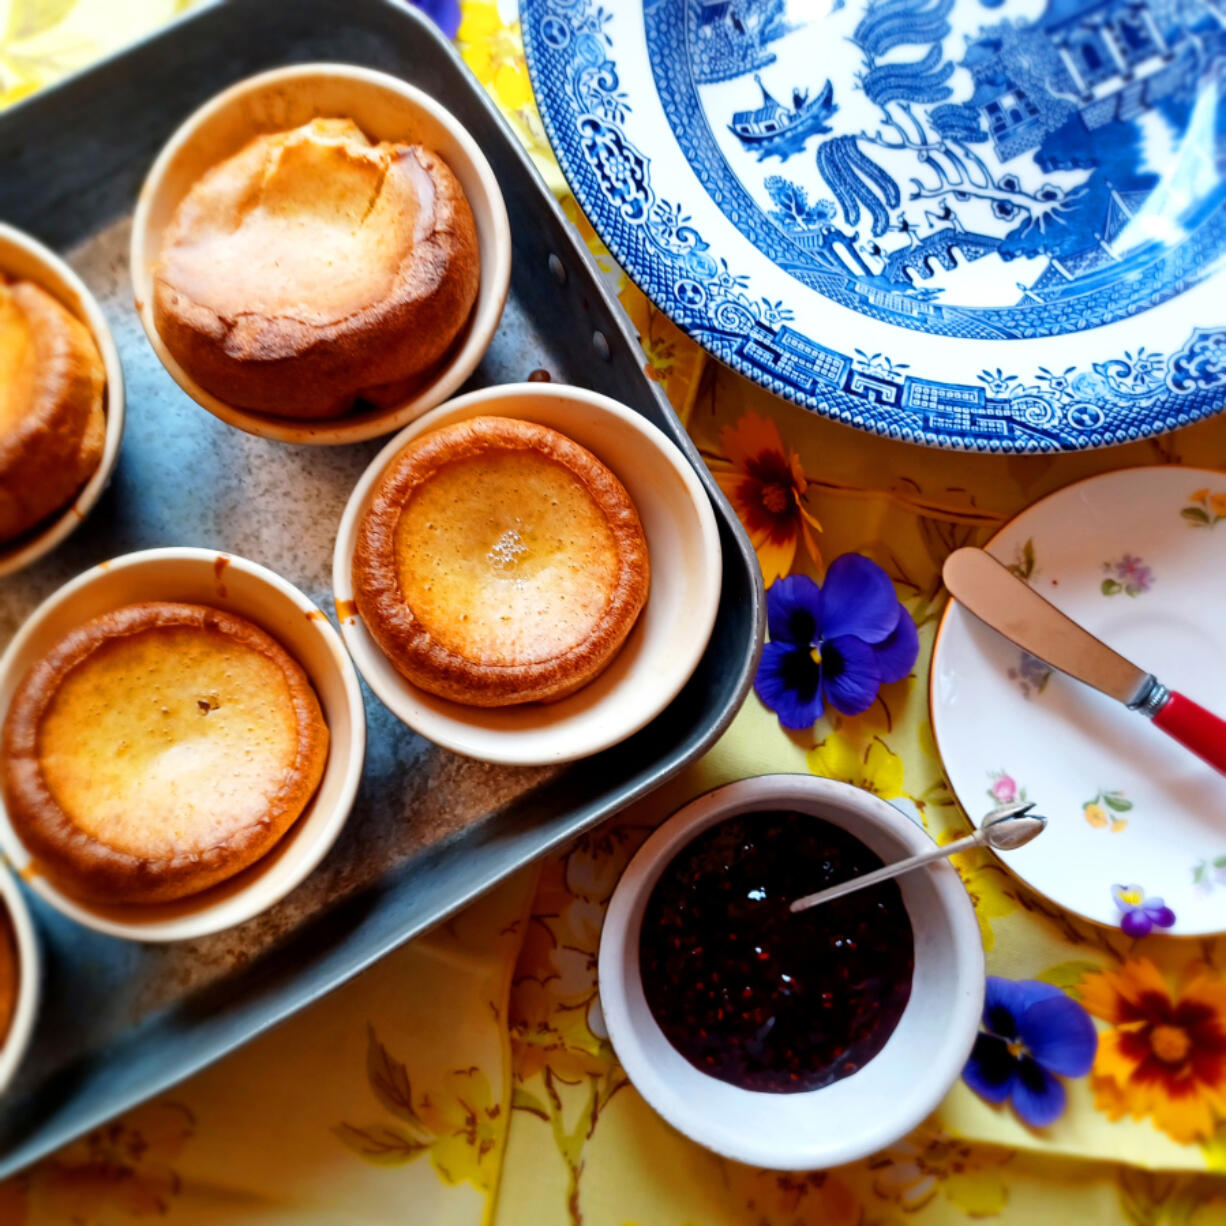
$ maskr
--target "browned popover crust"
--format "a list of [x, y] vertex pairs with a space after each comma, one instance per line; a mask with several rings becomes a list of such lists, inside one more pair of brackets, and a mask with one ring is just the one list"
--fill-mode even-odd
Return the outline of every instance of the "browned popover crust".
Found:
[[[270, 415], [310, 419], [334, 417], [350, 409], [357, 398], [382, 403], [437, 363], [449, 350], [468, 319], [477, 296], [480, 264], [474, 216], [461, 186], [441, 156], [419, 145], [371, 144], [352, 121], [318, 120], [293, 131], [255, 137], [242, 151], [209, 170], [180, 203], [167, 230], [154, 271], [153, 313], [158, 334], [179, 363], [205, 390], [229, 404]], [[219, 287], [247, 278], [251, 290], [240, 308], [192, 285], [185, 258], [211, 231], [228, 240], [227, 226], [253, 213], [269, 177], [295, 141], [315, 139], [330, 157], [382, 168], [360, 226], [380, 224], [385, 231], [372, 256], [370, 297], [354, 310], [349, 299], [336, 311], [317, 288], [286, 307], [274, 310], [261, 306], [258, 281], [219, 258], [214, 270]], [[390, 262], [395, 271], [390, 288], [383, 285]], [[393, 202], [381, 211], [376, 204], [383, 193]], [[416, 214], [396, 206], [417, 200]]]
[[[491, 707], [561, 699], [583, 687], [603, 671], [617, 654], [646, 602], [650, 581], [649, 553], [637, 510], [620, 481], [591, 453], [557, 431], [527, 421], [496, 417], [478, 417], [434, 430], [413, 440], [396, 456], [380, 478], [358, 531], [352, 568], [356, 606], [370, 632], [397, 670], [421, 689], [468, 705]], [[601, 512], [614, 540], [620, 566], [602, 615], [585, 639], [548, 658], [525, 663], [493, 664], [458, 653], [439, 642], [415, 615], [401, 588], [395, 558], [396, 527], [415, 490], [447, 465], [488, 451], [531, 450], [556, 463], [578, 479]]]
[[[0, 542], [13, 540], [68, 503], [99, 466], [105, 439], [105, 371], [90, 330], [49, 293], [27, 280], [0, 287], [24, 321], [31, 338], [32, 380], [28, 405], [19, 420], [0, 432]], [[0, 379], [14, 375], [0, 371]]]
[[[106, 904], [166, 902], [195, 894], [230, 877], [259, 860], [287, 833], [315, 794], [327, 761], [329, 734], [315, 693], [302, 666], [266, 632], [242, 618], [210, 607], [170, 602], [145, 602], [124, 607], [94, 618], [70, 633], [26, 674], [13, 697], [3, 729], [2, 784], [10, 821], [42, 872], [67, 893], [87, 901]], [[44, 775], [40, 752], [40, 729], [60, 686], [73, 669], [117, 639], [170, 627], [183, 627], [219, 633], [266, 658], [278, 669], [288, 685], [297, 732], [296, 758], [258, 820], [228, 831], [211, 846], [150, 859], [112, 846], [82, 829], [55, 799]]]

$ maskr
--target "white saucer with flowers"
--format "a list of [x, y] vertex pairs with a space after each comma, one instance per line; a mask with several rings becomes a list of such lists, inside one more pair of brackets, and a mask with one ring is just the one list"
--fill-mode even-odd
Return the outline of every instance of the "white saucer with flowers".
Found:
[[[952, 602], [942, 622], [933, 655], [930, 696], [933, 730], [952, 788], [973, 821], [997, 803], [1031, 799], [1050, 822], [1046, 834], [1002, 861], [1032, 888], [1069, 910], [1137, 937], [1156, 931], [1195, 935], [1226, 931], [1226, 780], [1137, 715], [1022, 652]], [[1041, 594], [1115, 649], [1218, 714], [1226, 714], [1226, 473], [1172, 466], [1121, 470], [1068, 486], [1025, 510], [989, 543], [988, 549]]]

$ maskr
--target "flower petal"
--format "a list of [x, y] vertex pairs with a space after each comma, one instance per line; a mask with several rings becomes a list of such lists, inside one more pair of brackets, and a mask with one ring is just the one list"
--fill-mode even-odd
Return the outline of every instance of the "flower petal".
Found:
[[764, 587], [770, 589], [791, 570], [794, 561], [798, 539], [797, 533], [793, 528], [790, 534], [780, 537], [774, 530], [767, 530], [762, 536], [760, 542], [755, 544], [755, 550], [763, 578]]
[[821, 633], [824, 638], [854, 635], [868, 643], [880, 643], [897, 628], [901, 607], [886, 571], [870, 559], [860, 554], [848, 553], [836, 558], [829, 566], [821, 591], [819, 623]]
[[811, 749], [806, 756], [806, 763], [813, 774], [846, 782], [852, 782], [858, 779], [861, 772], [862, 762], [857, 748], [844, 736], [838, 733], [831, 733]]
[[1176, 918], [1173, 910], [1166, 906], [1161, 897], [1146, 899], [1142, 905], [1141, 910], [1155, 927], [1168, 928], [1174, 924]]
[[804, 575], [791, 575], [777, 580], [770, 586], [766, 596], [767, 618], [770, 637], [773, 641], [784, 642], [809, 649], [817, 639], [821, 592], [814, 580]]
[[1064, 994], [1033, 1003], [1018, 1020], [1018, 1035], [1032, 1058], [1047, 1071], [1069, 1077], [1080, 1077], [1089, 1072], [1097, 1052], [1098, 1038], [1093, 1022], [1082, 1005]]
[[977, 1038], [962, 1075], [965, 1083], [976, 1093], [989, 1102], [998, 1104], [1008, 1099], [1015, 1086], [1017, 1062], [1009, 1052], [1005, 1041], [994, 1036], [981, 1033]]
[[784, 447], [776, 421], [751, 412], [741, 417], [734, 426], [725, 428], [721, 431], [720, 444], [729, 461], [744, 471], [751, 462], [763, 453], [775, 453], [784, 463]]
[[917, 629], [912, 617], [900, 603], [898, 622], [894, 630], [884, 639], [875, 645], [878, 665], [883, 685], [901, 680], [909, 674], [917, 659], [919, 646]]
[[[822, 556], [813, 531], [813, 526], [816, 522], [800, 507], [801, 516], [799, 527], [803, 544], [807, 553], [814, 564], [820, 567], [822, 563]], [[816, 526], [820, 532], [820, 525]]]
[[450, 39], [455, 39], [461, 24], [461, 12], [459, 0], [411, 0], [415, 5], [436, 22], [444, 34]]
[[1041, 1001], [1057, 997], [1064, 998], [1064, 993], [1053, 985], [1037, 980], [1017, 981], [989, 975], [986, 981], [983, 1021], [987, 1030], [1006, 1039], [1013, 1039], [1018, 1036], [1020, 1019], [1032, 1006]]
[[1146, 936], [1152, 931], [1153, 922], [1142, 908], [1138, 907], [1123, 913], [1120, 922], [1120, 927], [1125, 934], [1134, 938], [1140, 938]]
[[[1169, 1001], [1170, 991], [1159, 969], [1147, 958], [1128, 960], [1118, 972], [1108, 971], [1091, 972], [1080, 981], [1079, 988], [1081, 1002], [1091, 1014], [1113, 1025], [1151, 1019], [1145, 1005], [1161, 1001]], [[1100, 1064], [1102, 1050], [1109, 1036], [1104, 1036], [1100, 1049]]]
[[753, 686], [762, 703], [776, 713], [783, 727], [794, 730], [805, 730], [812, 727], [823, 712], [821, 688], [821, 670], [806, 650], [785, 642], [770, 642], [765, 645]]
[[1047, 1127], [1063, 1114], [1066, 1103], [1066, 1093], [1062, 1084], [1051, 1074], [1030, 1058], [1024, 1057], [1018, 1061], [1017, 1075], [1012, 1098], [1014, 1109], [1024, 1122], [1033, 1127]]
[[880, 675], [873, 646], [851, 635], [823, 641], [821, 668], [825, 697], [831, 706], [844, 715], [857, 715], [868, 709], [875, 701], [880, 685]]

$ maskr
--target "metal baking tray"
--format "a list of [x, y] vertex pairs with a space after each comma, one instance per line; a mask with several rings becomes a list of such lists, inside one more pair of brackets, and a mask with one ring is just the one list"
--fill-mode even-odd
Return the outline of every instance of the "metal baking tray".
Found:
[[[387, 0], [227, 0], [205, 6], [138, 45], [0, 115], [0, 217], [61, 250], [101, 300], [121, 352], [128, 388], [127, 427], [116, 477], [90, 519], [58, 551], [0, 585], [0, 646], [41, 599], [74, 574], [111, 555], [177, 543], [222, 549], [261, 561], [299, 585], [330, 613], [331, 548], [345, 498], [380, 442], [330, 448], [293, 447], [242, 434], [191, 403], [163, 371], [140, 330], [127, 273], [128, 222], [142, 178], [164, 141], [191, 110], [233, 81], [272, 66], [316, 60], [348, 61], [390, 71], [425, 89], [456, 114], [483, 147], [504, 191], [514, 237], [511, 295], [493, 346], [466, 388], [524, 379], [535, 369], [618, 398], [656, 423], [684, 450], [710, 491], [719, 520], [724, 558], [723, 596], [711, 643], [693, 679], [666, 712], [627, 742], [570, 768], [500, 769], [459, 757], [418, 738], [366, 693], [370, 743], [359, 801], [334, 851], [301, 888], [257, 920], [211, 938], [165, 946], [121, 942], [77, 927], [30, 895], [46, 959], [45, 994], [33, 1046], [14, 1085], [0, 1104], [0, 1176], [10, 1173], [148, 1096], [158, 1093], [335, 987], [512, 872], [651, 790], [699, 756], [727, 725], [748, 690], [761, 637], [763, 592], [753, 551], [657, 385], [645, 377], [640, 346], [586, 251], [510, 131], [445, 39], [407, 6]], [[566, 275], [561, 285], [549, 267], [555, 255]]]

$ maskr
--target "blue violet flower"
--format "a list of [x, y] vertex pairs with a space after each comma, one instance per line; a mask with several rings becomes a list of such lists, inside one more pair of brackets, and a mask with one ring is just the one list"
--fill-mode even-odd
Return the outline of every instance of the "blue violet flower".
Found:
[[1137, 884], [1117, 885], [1112, 886], [1112, 894], [1117, 907], [1121, 914], [1120, 927], [1126, 935], [1135, 938], [1147, 936], [1156, 928], [1170, 928], [1176, 921], [1175, 913], [1166, 905], [1161, 897], [1147, 897], [1143, 888]]
[[1089, 1072], [1094, 1062], [1099, 1038], [1086, 1008], [1054, 986], [1037, 980], [1015, 981], [991, 976], [987, 977], [983, 1027], [962, 1075], [966, 1085], [986, 1100], [997, 1105], [1011, 1099], [1014, 1110], [1031, 1127], [1045, 1127], [1059, 1118], [1066, 1106], [1066, 1091], [1058, 1077], [1081, 1077]]
[[881, 686], [907, 677], [918, 655], [918, 637], [914, 621], [898, 599], [886, 571], [860, 554], [843, 554], [831, 563], [822, 586], [803, 574], [783, 577], [769, 587], [766, 599], [770, 641], [765, 645], [754, 683], [758, 696], [788, 730], [809, 730], [823, 714], [827, 704], [844, 715], [856, 715], [871, 707]]
[[434, 21], [449, 39], [455, 39], [461, 22], [460, 0], [408, 0], [411, 5], [419, 9]]

